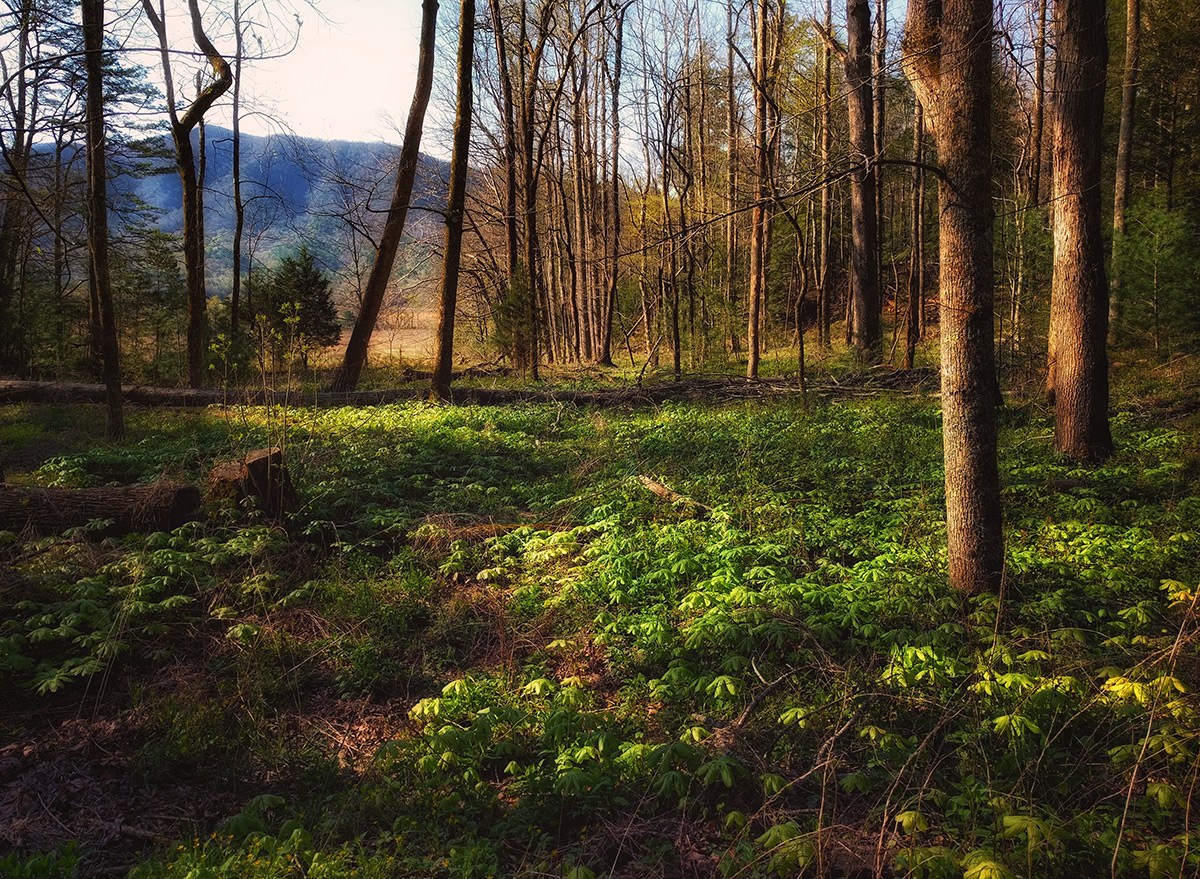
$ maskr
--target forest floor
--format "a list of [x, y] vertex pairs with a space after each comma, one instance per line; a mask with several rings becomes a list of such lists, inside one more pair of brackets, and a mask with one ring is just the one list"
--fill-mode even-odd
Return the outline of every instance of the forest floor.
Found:
[[[945, 587], [939, 416], [932, 373], [820, 375], [805, 400], [788, 380], [753, 383], [721, 376], [635, 386], [440, 408], [412, 400], [384, 405], [131, 407], [126, 440], [105, 442], [99, 405], [72, 397], [19, 403], [0, 386], [0, 448], [10, 481], [69, 487], [204, 477], [214, 464], [267, 444], [283, 446], [300, 500], [278, 523], [251, 509], [213, 506], [204, 521], [167, 533], [96, 538], [101, 522], [56, 535], [0, 533], [0, 874], [24, 876], [716, 876], [817, 875], [1006, 876], [1191, 875], [1198, 869], [1200, 626], [1200, 393], [1191, 364], [1119, 382], [1113, 422], [1119, 452], [1103, 466], [1083, 469], [1050, 453], [1051, 415], [1039, 402], [1011, 398], [1000, 419], [1009, 576], [1005, 596], [956, 596]], [[696, 502], [675, 504], [645, 489], [644, 476]]]

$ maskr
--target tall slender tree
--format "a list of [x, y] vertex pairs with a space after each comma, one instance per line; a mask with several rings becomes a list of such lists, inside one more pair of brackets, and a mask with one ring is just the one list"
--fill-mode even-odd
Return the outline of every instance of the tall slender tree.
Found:
[[449, 402], [451, 379], [455, 315], [463, 232], [473, 99], [472, 69], [473, 65], [475, 0], [461, 0], [458, 50], [457, 103], [454, 126], [450, 186], [445, 224], [446, 230], [435, 364], [431, 384], [431, 399]]
[[416, 82], [397, 169], [393, 193], [385, 224], [363, 294], [362, 304], [345, 351], [342, 364], [332, 383], [332, 388], [337, 391], [352, 391], [357, 387], [361, 372], [366, 363], [370, 341], [385, 295], [404, 228], [420, 156], [419, 152], [426, 110], [432, 88], [436, 24], [438, 0], [424, 0]]
[[109, 267], [106, 141], [105, 136], [103, 45], [104, 41], [104, 0], [82, 0], [82, 22], [87, 80], [86, 104], [88, 204], [88, 248], [91, 286], [98, 304], [101, 323], [101, 362], [106, 395], [107, 435], [116, 439], [124, 434], [123, 404], [117, 332]]
[[198, 0], [188, 0], [193, 39], [211, 68], [213, 77], [181, 115], [176, 100], [164, 0], [159, 0], [157, 11], [152, 0], [142, 0], [142, 6], [158, 38], [171, 132], [175, 150], [176, 163], [183, 190], [183, 237], [188, 311], [187, 360], [189, 385], [194, 388], [202, 387], [204, 376], [204, 354], [207, 329], [207, 302], [201, 196], [198, 180], [195, 153], [190, 134], [219, 97], [227, 91], [233, 81], [231, 68], [206, 35]]
[[924, 303], [924, 192], [925, 188], [924, 173], [924, 113], [920, 101], [915, 101], [913, 132], [913, 163], [911, 205], [911, 253], [908, 283], [908, 303], [906, 321], [905, 369], [912, 370], [914, 363], [916, 347], [922, 335]]
[[852, 162], [850, 178], [852, 239], [852, 340], [860, 358], [867, 362], [877, 362], [881, 355], [881, 343], [878, 234], [876, 202], [877, 194], [876, 138], [874, 132], [876, 108], [873, 94], [871, 48], [871, 15], [868, 0], [847, 0], [847, 43], [844, 57]]
[[[820, 224], [818, 236], [819, 251], [818, 310], [818, 334], [821, 347], [827, 349], [831, 343], [831, 253], [833, 204], [830, 160], [832, 144], [832, 54], [828, 44], [821, 47], [821, 64], [819, 97], [820, 107], [820, 165], [821, 181]], [[825, 0], [824, 19], [824, 32], [832, 32], [832, 0]]]
[[903, 50], [904, 69], [922, 105], [936, 145], [939, 166], [941, 367], [949, 580], [954, 587], [965, 592], [1000, 590], [1004, 560], [997, 453], [997, 419], [995, 414], [993, 236], [994, 213], [991, 198], [991, 101], [993, 0], [909, 0]]
[[1108, 421], [1108, 368], [1106, 347], [1108, 304], [1101, 217], [1101, 148], [1108, 51], [1105, 0], [1056, 0], [1054, 18], [1056, 46], [1055, 85], [1054, 198], [1054, 259], [1050, 326], [1052, 358], [1048, 364], [1055, 407], [1055, 449], [1076, 459], [1095, 462], [1107, 458], [1114, 449]]
[[727, 347], [730, 354], [737, 355], [741, 349], [737, 327], [738, 297], [738, 250], [737, 217], [739, 128], [740, 124], [735, 88], [735, 70], [734, 65], [737, 16], [733, 4], [729, 3], [726, 9], [726, 153], [727, 163], [726, 186], [726, 259], [724, 285], [725, 313], [725, 334]]
[[1130, 168], [1140, 60], [1141, 13], [1141, 0], [1127, 0], [1126, 15], [1125, 57], [1122, 84], [1122, 101], [1116, 161], [1116, 175], [1113, 220], [1113, 246], [1111, 260], [1111, 280], [1108, 335], [1110, 343], [1116, 341], [1123, 313], [1123, 292], [1121, 259], [1123, 239], [1126, 233], [1126, 216], [1131, 187]]
[[881, 355], [878, 233], [876, 203], [876, 141], [874, 133], [875, 106], [872, 83], [871, 18], [868, 0], [847, 0], [847, 42], [844, 48], [824, 27], [819, 31], [827, 46], [841, 60], [845, 71], [850, 145], [851, 149], [850, 188], [851, 234], [852, 240], [850, 293], [847, 303], [847, 338], [864, 362], [877, 362]]
[[747, 346], [748, 352], [747, 377], [757, 379], [762, 348], [761, 334], [763, 301], [765, 297], [770, 259], [768, 231], [768, 200], [770, 192], [769, 126], [769, 103], [768, 96], [770, 85], [768, 38], [768, 18], [772, 8], [769, 0], [758, 0], [754, 23], [754, 85], [755, 105], [754, 166], [755, 198], [752, 210], [750, 251]]

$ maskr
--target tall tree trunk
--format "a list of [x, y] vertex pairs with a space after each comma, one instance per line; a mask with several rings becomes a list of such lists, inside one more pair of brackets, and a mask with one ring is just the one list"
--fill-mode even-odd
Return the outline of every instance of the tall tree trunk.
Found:
[[504, 138], [505, 206], [504, 214], [506, 267], [508, 273], [506, 294], [511, 290], [513, 277], [520, 259], [519, 252], [519, 219], [517, 215], [517, 137], [514, 110], [512, 79], [502, 16], [501, 0], [488, 0], [494, 28], [501, 92], [501, 114]]
[[585, 179], [587, 175], [584, 138], [587, 71], [586, 63], [579, 72], [583, 82], [576, 79], [573, 105], [572, 134], [572, 165], [574, 221], [576, 233], [576, 272], [579, 284], [581, 349], [577, 353], [582, 359], [589, 362], [593, 359], [593, 330], [592, 326], [594, 289], [593, 268], [589, 221], [590, 207]]
[[878, 307], [881, 312], [884, 306], [884, 234], [886, 219], [884, 196], [883, 166], [878, 163], [882, 160], [884, 150], [886, 81], [887, 11], [887, 0], [876, 0], [874, 65], [873, 72], [873, 112], [875, 215], [876, 219], [875, 266], [878, 288]]
[[101, 317], [101, 354], [103, 378], [106, 392], [107, 435], [111, 438], [121, 437], [124, 432], [123, 405], [117, 335], [109, 270], [104, 109], [103, 44], [104, 24], [104, 0], [83, 0], [82, 13], [87, 81], [86, 89], [88, 209], [88, 247], [91, 277]]
[[619, 278], [618, 270], [619, 266], [621, 227], [619, 160], [620, 146], [620, 94], [625, 13], [628, 7], [627, 2], [616, 10], [615, 40], [611, 116], [612, 134], [610, 183], [611, 233], [609, 257], [609, 282], [601, 329], [598, 362], [604, 365], [613, 365], [611, 348], [614, 313], [616, 309]]
[[734, 6], [731, 2], [727, 5], [726, 100], [727, 152], [728, 168], [726, 186], [726, 250], [725, 305], [726, 336], [729, 353], [736, 356], [741, 350], [737, 327], [738, 322], [737, 261], [738, 248], [737, 229], [737, 195], [739, 128], [735, 89], [734, 68], [735, 17]]
[[1043, 140], [1045, 109], [1045, 98], [1046, 24], [1048, 0], [1038, 0], [1038, 19], [1036, 27], [1035, 54], [1034, 110], [1033, 117], [1033, 142], [1031, 147], [1030, 196], [1031, 203], [1040, 204], [1041, 177], [1043, 158]]
[[755, 138], [754, 144], [755, 166], [755, 199], [752, 211], [752, 227], [750, 252], [747, 343], [748, 353], [747, 378], [757, 379], [761, 352], [761, 310], [766, 291], [768, 261], [767, 246], [767, 217], [766, 204], [769, 193], [768, 177], [769, 167], [767, 76], [767, 21], [769, 10], [769, 0], [758, 0], [757, 13], [754, 20]]
[[997, 422], [995, 414], [993, 236], [994, 213], [991, 201], [991, 95], [993, 8], [991, 0], [964, 0], [944, 4], [938, 0], [909, 0], [904, 46], [904, 68], [924, 109], [935, 140], [939, 163], [941, 359], [949, 580], [954, 588], [966, 592], [1000, 590], [1004, 558], [997, 456]]
[[[24, 180], [32, 151], [37, 121], [30, 116], [36, 116], [36, 77], [24, 74], [31, 60], [31, 39], [37, 20], [35, 0], [22, 0], [18, 22], [6, 25], [6, 30], [13, 26], [17, 31], [17, 53], [12, 62], [19, 74], [6, 84], [6, 90], [16, 88], [15, 101], [10, 90], [7, 96], [9, 105], [4, 134], [12, 139], [4, 157], [7, 175], [19, 181]], [[17, 296], [22, 232], [27, 213], [26, 205], [19, 194], [6, 186], [0, 188], [0, 325], [7, 328], [14, 325], [10, 312]], [[14, 367], [20, 359], [11, 333], [0, 333], [0, 362]]]
[[440, 300], [436, 356], [431, 385], [431, 398], [442, 401], [449, 401], [452, 369], [454, 326], [467, 182], [473, 95], [472, 73], [475, 6], [474, 0], [461, 0], [457, 85], [457, 103], [454, 127], [449, 198], [445, 223], [446, 227], [442, 287]]
[[540, 253], [537, 209], [538, 177], [535, 164], [536, 106], [534, 93], [539, 84], [545, 44], [550, 34], [555, 3], [551, 0], [543, 2], [538, 16], [536, 42], [531, 41], [527, 29], [526, 0], [521, 0], [520, 27], [520, 68], [522, 87], [519, 110], [521, 145], [521, 207], [524, 237], [524, 274], [529, 287], [521, 308], [524, 345], [530, 376], [536, 382], [539, 378], [541, 318], [539, 301], [540, 277], [538, 258]]
[[873, 92], [871, 77], [871, 20], [868, 0], [847, 0], [847, 43], [844, 60], [846, 77], [852, 166], [850, 175], [852, 240], [852, 341], [863, 362], [879, 362], [881, 351], [880, 305], [876, 213], [876, 177]]
[[913, 183], [911, 202], [911, 252], [906, 323], [905, 369], [910, 371], [914, 366], [915, 350], [921, 334], [924, 291], [924, 249], [923, 245], [924, 231], [924, 117], [922, 105], [917, 101], [914, 108]]
[[235, 52], [233, 70], [231, 119], [232, 123], [232, 155], [233, 203], [235, 214], [235, 223], [232, 245], [232, 288], [230, 300], [230, 327], [231, 337], [236, 337], [240, 322], [242, 250], [245, 220], [245, 204], [242, 198], [240, 115], [241, 80], [244, 55], [244, 40], [240, 0], [234, 0], [234, 12]]
[[233, 78], [230, 67], [205, 34], [197, 0], [187, 0], [194, 42], [205, 56], [214, 73], [214, 79], [180, 116], [176, 107], [163, 0], [156, 11], [151, 0], [142, 0], [142, 6], [158, 38], [172, 135], [183, 194], [184, 253], [188, 319], [187, 342], [188, 378], [191, 388], [203, 386], [205, 337], [207, 332], [207, 313], [202, 210], [194, 151], [191, 144], [191, 132], [216, 100], [230, 87]]
[[1122, 102], [1116, 164], [1116, 178], [1113, 221], [1113, 245], [1111, 261], [1111, 280], [1108, 335], [1109, 342], [1116, 342], [1123, 313], [1122, 267], [1121, 263], [1123, 238], [1126, 232], [1126, 212], [1131, 189], [1130, 170], [1134, 121], [1139, 72], [1141, 0], [1127, 0], [1126, 49], [1122, 87]]
[[[818, 326], [819, 344], [824, 350], [831, 346], [831, 320], [832, 308], [831, 285], [832, 193], [830, 158], [832, 142], [832, 54], [828, 46], [821, 46], [820, 133], [821, 198], [819, 243], [820, 247], [818, 293]], [[832, 32], [832, 0], [825, 0], [825, 31]]]
[[332, 389], [338, 391], [352, 391], [356, 389], [363, 368], [367, 360], [370, 341], [390, 280], [395, 258], [403, 232], [420, 156], [419, 152], [425, 114], [432, 88], [436, 22], [438, 7], [438, 0], [423, 0], [422, 23], [416, 82], [398, 163], [396, 179], [388, 214], [363, 295], [362, 305], [345, 352], [342, 365], [332, 382]]
[[1050, 332], [1053, 339], [1054, 360], [1048, 366], [1054, 372], [1055, 449], [1077, 460], [1102, 461], [1112, 453], [1113, 445], [1108, 422], [1108, 369], [1106, 347], [1108, 304], [1101, 217], [1101, 145], [1108, 50], [1105, 0], [1057, 0], [1054, 19], [1056, 40], [1054, 182], [1054, 259]]

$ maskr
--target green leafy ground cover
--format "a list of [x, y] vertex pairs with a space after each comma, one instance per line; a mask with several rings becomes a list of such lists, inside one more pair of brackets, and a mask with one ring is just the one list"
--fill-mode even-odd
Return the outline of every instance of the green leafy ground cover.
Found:
[[[134, 877], [419, 876], [664, 876], [883, 875], [988, 879], [1093, 875], [1184, 876], [1200, 869], [1197, 826], [1200, 534], [1200, 448], [1194, 428], [1124, 411], [1113, 420], [1119, 453], [1103, 467], [1085, 470], [1052, 456], [1047, 413], [1019, 405], [1003, 412], [1002, 459], [1009, 564], [1005, 595], [962, 598], [945, 586], [939, 410], [932, 401], [892, 399], [809, 407], [784, 401], [603, 411], [559, 406], [134, 412], [127, 442], [96, 445], [86, 407], [0, 407], [0, 440], [16, 457], [53, 437], [63, 448], [28, 477], [47, 485], [81, 486], [173, 476], [200, 480], [214, 462], [267, 443], [284, 443], [301, 503], [281, 526], [236, 508], [173, 532], [94, 541], [85, 530], [31, 541], [0, 534], [0, 561], [9, 568], [0, 593], [0, 698], [21, 709], [5, 722], [0, 746], [32, 740], [51, 718], [104, 717], [130, 731], [116, 773], [146, 801], [185, 782], [215, 806], [171, 822], [147, 806], [135, 854], [61, 803], [47, 808], [80, 837], [67, 851], [33, 853], [10, 832], [0, 872], [27, 876], [88, 875], [100, 865], [130, 867]], [[649, 494], [636, 479], [644, 473], [713, 509], [704, 519]], [[33, 777], [19, 760], [0, 775], [10, 789]]]

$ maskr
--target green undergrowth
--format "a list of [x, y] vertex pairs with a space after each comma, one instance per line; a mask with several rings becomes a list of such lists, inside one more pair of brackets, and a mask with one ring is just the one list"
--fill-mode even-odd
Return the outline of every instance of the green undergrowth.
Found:
[[[1200, 870], [1196, 825], [1200, 451], [1193, 428], [1161, 425], [1132, 410], [1113, 418], [1118, 453], [1102, 467], [1082, 468], [1053, 455], [1047, 412], [1013, 405], [1000, 416], [1008, 568], [1004, 595], [959, 596], [946, 586], [940, 412], [928, 401], [885, 400], [804, 408], [783, 402], [606, 411], [556, 405], [456, 408], [413, 405], [331, 410], [213, 410], [134, 430], [130, 442], [62, 453], [31, 475], [44, 483], [79, 486], [202, 474], [213, 462], [268, 443], [285, 446], [300, 501], [282, 524], [249, 509], [222, 509], [176, 532], [93, 540], [90, 529], [0, 547], [12, 574], [1, 598], [0, 665], [4, 688], [29, 705], [109, 693], [148, 730], [132, 766], [146, 784], [175, 779], [204, 764], [247, 805], [221, 825], [181, 829], [183, 841], [138, 863], [136, 877], [415, 876], [883, 875], [980, 879], [1092, 875], [1185, 876]], [[350, 747], [335, 719], [370, 708], [385, 718], [373, 737]], [[35, 443], [27, 410], [0, 409], [0, 437]], [[704, 505], [672, 504], [645, 490], [645, 475]]]

